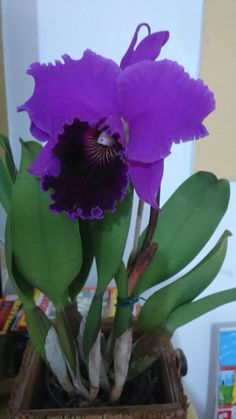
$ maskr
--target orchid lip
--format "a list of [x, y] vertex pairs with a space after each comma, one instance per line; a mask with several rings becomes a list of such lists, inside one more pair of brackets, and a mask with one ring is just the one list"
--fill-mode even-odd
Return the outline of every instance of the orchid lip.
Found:
[[87, 162], [88, 166], [95, 168], [104, 168], [108, 164], [112, 163], [118, 154], [119, 150], [119, 145], [115, 137], [110, 135], [104, 130], [100, 131], [95, 127], [90, 127], [84, 132], [83, 139], [83, 150], [87, 158]]
[[53, 202], [50, 206], [51, 211], [58, 213], [63, 212], [73, 220], [78, 218], [83, 219], [102, 219], [106, 210], [114, 212], [117, 201], [122, 201], [127, 192], [130, 180], [128, 170], [128, 166], [122, 154], [122, 147], [117, 141], [117, 135], [109, 136], [108, 131], [100, 130], [97, 125], [91, 126], [86, 122], [75, 119], [73, 123], [64, 126], [63, 133], [59, 135], [57, 143], [53, 148], [54, 156], [60, 161], [60, 172], [55, 176], [52, 174], [44, 177], [42, 185], [44, 190], [53, 190], [51, 197]]

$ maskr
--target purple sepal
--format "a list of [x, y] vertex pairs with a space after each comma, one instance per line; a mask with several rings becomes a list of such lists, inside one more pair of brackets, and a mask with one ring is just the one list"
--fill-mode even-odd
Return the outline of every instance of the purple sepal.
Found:
[[134, 162], [129, 161], [129, 168], [130, 172], [131, 180], [138, 195], [143, 201], [148, 203], [154, 208], [159, 209], [157, 202], [157, 194], [159, 190], [163, 174], [164, 168], [164, 160], [159, 161], [151, 164], [145, 164]]
[[[169, 32], [167, 31], [152, 33], [151, 35], [151, 30], [149, 25], [145, 23], [141, 23], [143, 24], [138, 25], [135, 32], [128, 49], [121, 61], [120, 66], [123, 69], [127, 67], [140, 61], [147, 60], [155, 60], [159, 56], [161, 49], [169, 39]], [[148, 36], [143, 39], [138, 45], [135, 50], [134, 49], [138, 39], [138, 34], [140, 30], [144, 26], [146, 26], [148, 30]]]

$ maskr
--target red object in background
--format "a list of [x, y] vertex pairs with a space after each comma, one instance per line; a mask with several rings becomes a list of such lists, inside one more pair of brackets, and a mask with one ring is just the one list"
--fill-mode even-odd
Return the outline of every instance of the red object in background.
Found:
[[14, 303], [14, 301], [6, 301], [2, 299], [0, 299], [0, 330], [1, 330], [7, 319], [12, 307]]
[[232, 419], [232, 414], [231, 410], [221, 410], [223, 411], [219, 411], [217, 417], [217, 419]]

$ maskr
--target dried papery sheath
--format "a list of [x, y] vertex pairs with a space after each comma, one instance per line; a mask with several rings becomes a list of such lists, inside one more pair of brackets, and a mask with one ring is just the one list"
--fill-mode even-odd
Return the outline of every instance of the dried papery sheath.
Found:
[[132, 348], [132, 328], [128, 328], [122, 335], [116, 339], [115, 343], [114, 352], [114, 384], [111, 391], [110, 400], [112, 403], [116, 402], [119, 398], [122, 392], [127, 376]]
[[78, 348], [80, 358], [84, 361], [85, 360], [83, 350], [83, 335], [85, 326], [86, 318], [83, 317], [83, 318], [80, 324], [79, 333], [76, 340]]
[[101, 359], [100, 378], [100, 384], [101, 388], [106, 394], [110, 394], [111, 387], [109, 379], [109, 365], [108, 365], [106, 357], [107, 341], [109, 338], [109, 336], [106, 336], [102, 331], [101, 334]]
[[71, 383], [71, 380], [68, 374], [68, 371], [65, 359], [60, 347], [59, 341], [56, 333], [53, 327], [51, 327], [47, 335], [45, 342], [45, 352], [47, 360], [51, 369], [66, 392], [70, 394], [74, 394], [74, 389]]
[[100, 374], [100, 384], [103, 391], [108, 394], [110, 393], [111, 386], [109, 381], [107, 372], [105, 366], [104, 361], [101, 357]]
[[88, 365], [89, 371], [90, 393], [90, 400], [95, 400], [96, 397], [99, 390], [100, 385], [101, 363], [101, 331], [99, 331], [99, 332], [91, 350], [90, 349], [89, 358], [89, 367]]
[[77, 351], [76, 352], [76, 373], [73, 372], [68, 363], [67, 364], [68, 369], [70, 373], [70, 375], [75, 391], [76, 394], [81, 396], [87, 400], [91, 399], [88, 391], [83, 383], [83, 379], [81, 375], [80, 368], [79, 355]]
[[114, 342], [114, 330], [112, 329], [109, 334], [106, 340], [106, 344], [104, 352], [104, 364], [106, 369], [109, 370], [111, 364], [113, 360]]
[[128, 379], [131, 379], [135, 377], [140, 374], [152, 365], [160, 356], [163, 351], [168, 347], [171, 337], [171, 335], [164, 329], [155, 329], [152, 333], [146, 334], [141, 335], [136, 341], [133, 346], [132, 358], [129, 367], [128, 375]]

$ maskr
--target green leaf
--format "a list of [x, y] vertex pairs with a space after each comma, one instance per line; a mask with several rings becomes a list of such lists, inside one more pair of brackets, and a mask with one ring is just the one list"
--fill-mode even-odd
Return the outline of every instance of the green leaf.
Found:
[[13, 183], [11, 178], [8, 172], [6, 167], [3, 162], [1, 158], [0, 160], [0, 201], [6, 213], [9, 213], [11, 202], [11, 198]]
[[11, 214], [8, 214], [5, 232], [5, 243], [6, 261], [8, 273], [12, 284], [15, 290], [23, 304], [26, 318], [27, 329], [29, 333], [32, 342], [39, 354], [46, 360], [44, 346], [46, 337], [50, 327], [51, 327], [51, 323], [45, 314], [35, 305], [34, 296], [34, 287], [29, 283], [25, 279], [21, 273], [18, 268], [12, 251], [11, 234]]
[[[175, 192], [166, 203], [160, 213], [157, 227], [153, 239], [153, 241], [158, 243], [158, 250], [149, 267], [137, 285], [135, 291], [135, 295], [139, 295], [149, 288], [173, 276], [190, 263], [193, 259], [200, 251], [211, 237], [224, 214], [228, 205], [230, 193], [229, 182], [226, 180], [218, 180], [213, 174], [205, 172], [198, 172], [185, 181]], [[145, 231], [141, 236], [140, 245], [144, 237]]]
[[24, 306], [24, 310], [25, 312], [27, 329], [29, 333], [31, 341], [41, 357], [46, 361], [45, 346], [45, 340], [47, 336], [49, 330], [52, 325], [50, 321], [44, 312], [37, 306], [28, 308]]
[[83, 350], [84, 356], [86, 361], [88, 361], [89, 354], [92, 347], [96, 339], [101, 326], [102, 307], [103, 301], [103, 294], [95, 294], [95, 295], [90, 306], [90, 307], [86, 320], [83, 336]]
[[54, 215], [48, 208], [49, 204], [48, 195], [41, 191], [39, 180], [28, 174], [28, 169], [41, 149], [40, 145], [35, 142], [27, 142], [22, 144], [22, 157], [19, 171], [12, 195], [11, 221], [12, 241], [13, 250], [18, 268], [27, 281], [31, 283], [34, 287], [39, 289], [50, 298], [57, 307], [62, 306], [65, 293], [70, 284], [80, 270], [82, 258], [81, 243], [78, 223], [70, 220], [63, 215]]
[[69, 294], [72, 301], [74, 301], [79, 293], [83, 287], [88, 277], [92, 264], [94, 256], [93, 245], [91, 231], [91, 222], [88, 220], [80, 220], [79, 223], [82, 248], [83, 259], [80, 271], [69, 287]]
[[24, 305], [24, 308], [28, 308], [30, 309], [35, 306], [34, 297], [34, 287], [29, 283], [26, 280], [18, 269], [12, 249], [11, 225], [11, 214], [9, 213], [6, 224], [5, 235], [5, 246], [6, 262], [8, 274], [12, 284], [14, 288], [20, 299]]
[[133, 192], [131, 187], [123, 201], [118, 203], [116, 211], [113, 213], [107, 211], [103, 220], [94, 222], [93, 239], [94, 250], [97, 268], [98, 281], [97, 290], [99, 293], [103, 293], [119, 268], [121, 263], [128, 234], [130, 224], [132, 208]]
[[168, 332], [172, 334], [178, 328], [208, 312], [222, 305], [227, 304], [231, 302], [236, 301], [236, 288], [228, 289], [229, 290], [219, 292], [211, 295], [190, 303], [184, 304], [176, 309], [169, 317], [166, 323], [165, 328]]
[[203, 290], [207, 288], [217, 275], [223, 263], [226, 254], [228, 238], [231, 234], [226, 230], [216, 245], [204, 259], [189, 272], [181, 278], [157, 291], [145, 302], [138, 319], [140, 326], [146, 331], [147, 331], [160, 327], [167, 319], [173, 310], [175, 310], [178, 306], [191, 301], [197, 297]]
[[8, 172], [13, 182], [15, 182], [16, 176], [16, 169], [14, 161], [13, 156], [8, 138], [5, 136], [0, 134], [0, 148], [2, 148], [4, 152], [4, 158]]

